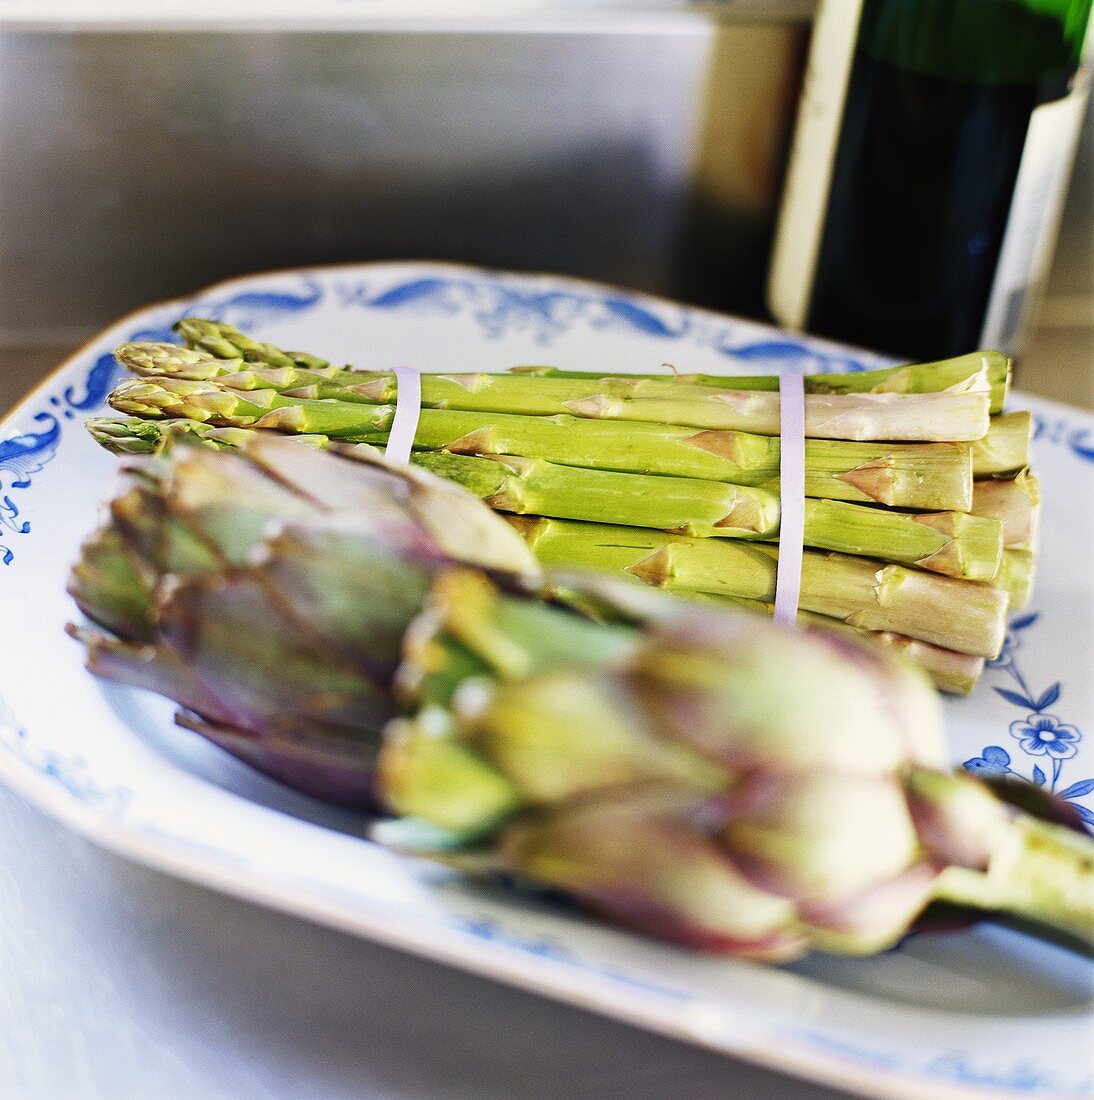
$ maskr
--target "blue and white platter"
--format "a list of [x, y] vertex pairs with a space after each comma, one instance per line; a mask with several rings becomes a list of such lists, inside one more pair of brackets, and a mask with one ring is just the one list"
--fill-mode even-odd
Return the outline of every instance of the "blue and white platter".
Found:
[[[117, 465], [81, 428], [82, 417], [100, 412], [117, 373], [110, 350], [125, 340], [170, 338], [170, 323], [187, 312], [227, 320], [265, 339], [371, 369], [404, 363], [423, 370], [496, 370], [530, 362], [601, 371], [655, 371], [670, 362], [686, 372], [761, 373], [791, 363], [812, 371], [865, 369], [887, 363], [871, 354], [591, 283], [438, 264], [400, 263], [295, 270], [239, 279], [131, 314], [80, 350], [0, 425], [0, 777], [28, 800], [111, 850], [199, 883], [782, 1071], [878, 1097], [1089, 1096], [1094, 1088], [1091, 1000], [1094, 968], [1089, 961], [996, 926], [908, 938], [898, 949], [869, 961], [817, 957], [782, 969], [705, 957], [617, 930], [536, 897], [467, 881], [447, 869], [386, 852], [361, 838], [363, 819], [284, 790], [173, 724], [171, 704], [146, 693], [101, 684], [84, 671], [80, 647], [62, 631], [75, 612], [64, 590], [67, 571]], [[971, 697], [946, 703], [954, 762], [981, 773], [1012, 772], [1058, 793], [1094, 824], [1094, 681], [1090, 643], [1094, 613], [1094, 417], [1051, 402], [1015, 395], [1010, 405], [1032, 410], [1036, 423], [1033, 459], [1045, 492], [1041, 568], [1033, 603], [1013, 621], [1004, 649]]]

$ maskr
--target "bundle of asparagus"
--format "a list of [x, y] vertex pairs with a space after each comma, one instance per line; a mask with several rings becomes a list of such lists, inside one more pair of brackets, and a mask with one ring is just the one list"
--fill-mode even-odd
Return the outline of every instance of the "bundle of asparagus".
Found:
[[938, 702], [923, 678], [905, 663], [832, 632], [799, 630], [598, 576], [542, 575], [523, 539], [472, 495], [424, 470], [388, 468], [368, 447], [323, 454], [259, 432], [240, 433], [229, 453], [181, 443], [123, 464], [124, 480], [72, 573], [69, 591], [102, 630], [74, 627], [97, 674], [162, 692], [188, 708], [179, 721], [272, 775], [326, 798], [358, 805], [375, 798], [402, 818], [379, 825], [377, 838], [477, 869], [499, 869], [566, 892], [595, 913], [679, 943], [759, 959], [786, 960], [814, 948], [855, 955], [881, 950], [900, 938], [932, 898], [1013, 915], [1083, 939], [1094, 934], [1094, 842], [1061, 826], [1026, 815], [967, 773], [947, 773]]
[[[413, 462], [455, 481], [507, 514], [545, 562], [605, 568], [688, 595], [739, 600], [764, 611], [773, 599], [780, 512], [777, 378], [586, 376], [541, 368], [503, 374], [425, 375]], [[939, 363], [807, 379], [804, 612], [878, 636], [920, 662], [944, 691], [967, 692], [1003, 641], [1006, 611], [1023, 605], [1032, 584], [1037, 507], [1037, 482], [1028, 472], [1029, 416], [1002, 412], [1010, 365], [998, 353], [981, 353]], [[118, 453], [154, 450], [171, 433], [187, 433], [216, 448], [237, 446], [245, 431], [275, 429], [320, 447], [331, 441], [385, 443], [394, 416], [395, 379], [391, 373], [355, 371], [256, 341], [222, 323], [187, 318], [176, 326], [187, 345], [136, 343], [118, 348], [118, 360], [138, 376], [117, 386], [109, 401], [126, 418], [89, 421], [94, 437]]]

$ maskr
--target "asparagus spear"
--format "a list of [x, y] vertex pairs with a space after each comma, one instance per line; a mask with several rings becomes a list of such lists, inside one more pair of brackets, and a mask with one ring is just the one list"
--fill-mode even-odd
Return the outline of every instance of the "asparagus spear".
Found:
[[[159, 420], [147, 420], [134, 416], [117, 418], [103, 417], [86, 418], [84, 425], [93, 438], [108, 451], [118, 455], [154, 454], [164, 448], [174, 436], [184, 436], [215, 449], [230, 450], [241, 446], [255, 433], [251, 428], [221, 427], [187, 418], [171, 418]], [[299, 435], [293, 437], [294, 441], [321, 449], [330, 446], [329, 437], [318, 435]]]
[[[698, 537], [777, 537], [780, 515], [779, 499], [766, 491], [695, 479], [621, 473], [558, 465], [541, 460], [501, 456], [473, 456], [436, 452], [417, 452], [412, 461], [465, 487], [499, 511], [672, 530]], [[809, 499], [805, 503], [805, 544], [813, 547], [881, 558], [968, 579], [989, 581], [998, 572], [1001, 554], [1001, 526], [998, 520], [949, 511], [914, 515], [859, 505]], [[157, 422], [134, 419], [126, 421], [88, 421], [89, 430], [109, 449], [126, 454], [156, 449]], [[164, 433], [174, 430], [197, 434], [228, 446], [238, 441], [230, 433], [246, 433], [249, 429], [213, 428], [195, 421], [164, 421]], [[125, 437], [131, 423], [133, 439]]]
[[[273, 345], [258, 343], [224, 324], [188, 318], [175, 326], [196, 345], [188, 357], [183, 348], [176, 373], [179, 377], [201, 379], [227, 374], [233, 377], [234, 388], [299, 388], [302, 393], [324, 393], [322, 387], [311, 389], [311, 384], [330, 384], [362, 377], [362, 373], [342, 370], [303, 352], [282, 352]], [[1028, 411], [992, 417], [987, 433], [973, 444], [973, 475], [981, 477], [1015, 474], [1028, 464], [1031, 421]], [[167, 364], [173, 361], [172, 344], [124, 344], [119, 351], [125, 364], [138, 373], [164, 374], [172, 370]], [[891, 392], [917, 392], [899, 387], [922, 385], [899, 372], [926, 372], [930, 368], [960, 363], [950, 359], [942, 364], [915, 364], [886, 371], [844, 375], [818, 375], [827, 393], [840, 384], [830, 379], [869, 379], [877, 375], [902, 379]], [[992, 411], [997, 406], [995, 386], [999, 377], [1008, 378], [1009, 360], [995, 352], [977, 352], [960, 360], [985, 356], [983, 367], [993, 381]], [[262, 372], [239, 372], [245, 356], [252, 356], [245, 361], [279, 368], [283, 373], [265, 378]], [[745, 381], [763, 389], [777, 389], [777, 378], [762, 376], [734, 380], [734, 387]], [[585, 378], [590, 376], [531, 367], [529, 371], [551, 377]], [[609, 376], [616, 385], [621, 377], [644, 383], [655, 382], [646, 375]], [[712, 375], [694, 375], [703, 384], [724, 381]], [[353, 399], [370, 405], [376, 397], [357, 393]], [[375, 393], [384, 394], [385, 381], [365, 383], [368, 388], [382, 387]], [[225, 372], [217, 365], [218, 354], [229, 367]], [[471, 375], [476, 378], [506, 377], [502, 375]], [[390, 376], [382, 374], [367, 377], [384, 379]], [[874, 386], [884, 386], [884, 377]], [[968, 385], [959, 392], [969, 393]], [[556, 408], [550, 402], [544, 408]]]
[[[423, 409], [414, 443], [418, 449], [471, 454], [514, 455], [597, 469], [699, 478], [775, 490], [779, 479], [779, 439], [740, 432], [697, 431], [673, 426], [503, 414], [479, 414], [453, 410]], [[244, 393], [218, 387], [214, 382], [165, 378], [127, 380], [110, 395], [111, 406], [124, 413], [150, 418], [181, 417], [225, 426], [267, 428], [291, 433], [322, 434], [348, 442], [385, 442], [393, 416], [393, 406], [369, 406], [340, 401], [290, 398], [267, 389]], [[806, 441], [806, 493], [813, 497], [872, 502], [917, 509], [966, 511], [972, 502], [969, 444], [875, 444], [812, 440]]]
[[[662, 378], [606, 377], [564, 378], [482, 373], [478, 374], [424, 374], [421, 379], [422, 407], [533, 415], [577, 415], [581, 417], [679, 425], [716, 430], [740, 430], [774, 436], [780, 432], [779, 394], [770, 392], [722, 390]], [[809, 438], [858, 441], [970, 441], [981, 438], [988, 429], [988, 386], [985, 380], [982, 392], [903, 394], [819, 394], [806, 397], [805, 431]], [[311, 371], [288, 366], [244, 368], [242, 359], [223, 360], [173, 345], [136, 343], [121, 346], [115, 354], [134, 374], [209, 380], [235, 390], [271, 389], [291, 397], [383, 404], [394, 403], [398, 387], [393, 374], [355, 372], [329, 367]]]
[[1029, 448], [1032, 432], [1032, 418], [1029, 412], [1013, 412], [992, 417], [989, 429], [985, 436], [971, 444], [974, 476], [979, 479], [985, 477], [1012, 476], [1029, 466]]
[[[232, 450], [246, 446], [253, 433], [252, 429], [218, 428], [194, 421], [144, 421], [137, 418], [122, 420], [92, 418], [85, 422], [92, 435], [109, 450], [118, 454], [151, 454], [157, 452], [175, 435], [188, 435], [218, 449]], [[830, 617], [803, 612], [801, 616], [811, 622], [851, 630], [899, 650], [927, 672], [940, 690], [965, 695], [976, 685], [984, 660], [888, 632], [879, 632], [850, 627]], [[425, 453], [415, 456], [415, 463], [458, 482], [482, 497], [491, 496], [496, 480], [478, 486], [473, 477], [453, 478], [450, 463], [474, 467], [499, 460]], [[770, 613], [773, 605], [762, 601], [734, 597], [698, 596], [732, 604], [746, 609]], [[329, 446], [330, 441], [321, 436], [301, 437], [294, 439], [319, 448]], [[131, 585], [121, 585], [122, 595], [127, 594]], [[505, 463], [527, 460], [500, 460]], [[700, 482], [704, 487], [714, 483]], [[561, 518], [583, 518], [578, 515]]]
[[[918, 394], [939, 392], [960, 393], [980, 392], [986, 383], [990, 396], [992, 414], [1002, 411], [1010, 376], [1010, 360], [997, 351], [978, 351], [963, 356], [931, 363], [913, 364], [870, 371], [806, 376], [806, 392], [819, 394], [880, 393]], [[175, 326], [191, 348], [199, 349], [212, 356], [278, 367], [324, 368], [331, 366], [326, 360], [296, 352], [284, 352], [273, 345], [258, 343], [227, 324], [186, 317]], [[777, 375], [733, 376], [675, 374], [677, 380], [723, 389], [773, 391], [778, 389]], [[517, 372], [535, 374], [541, 377], [568, 378], [584, 382], [595, 375], [537, 367], [517, 368]], [[605, 378], [659, 378], [648, 374], [610, 375]]]
[[[975, 656], [993, 658], [1002, 646], [1008, 600], [1006, 592], [989, 585], [960, 580], [849, 555], [806, 551], [803, 557], [800, 608], [871, 630], [890, 631]], [[777, 547], [734, 540], [696, 539], [638, 528], [529, 517], [514, 517], [511, 521], [528, 542], [539, 560], [548, 566], [592, 568], [630, 576], [654, 586], [682, 592], [698, 592], [762, 600], [774, 599]]]
[[[415, 456], [414, 462], [463, 485], [499, 511], [669, 530], [697, 537], [777, 536], [780, 506], [776, 497], [766, 494], [766, 500], [736, 495], [751, 491], [720, 485], [719, 490], [732, 489], [734, 496], [728, 499], [705, 490], [716, 483], [684, 478], [669, 478], [596, 471], [519, 458], [470, 456], [425, 452]], [[953, 511], [912, 515], [842, 502], [806, 499], [804, 537], [807, 546], [881, 558], [967, 579], [988, 580], [997, 574], [1001, 555], [1001, 527], [997, 521]], [[697, 509], [713, 499], [718, 507]]]
[[1003, 552], [999, 570], [989, 583], [1007, 593], [1009, 598], [1009, 609], [1014, 612], [1027, 606], [1032, 594], [1035, 570], [1035, 556], [1032, 551], [1025, 549], [1008, 549]]
[[[800, 610], [796, 620], [802, 624], [849, 634], [871, 643], [881, 645], [900, 653], [927, 674], [939, 690], [953, 695], [966, 695], [974, 689], [983, 671], [985, 659], [928, 643], [889, 631], [875, 631], [853, 626], [833, 617]], [[689, 597], [760, 614], [772, 615], [774, 605], [768, 601], [694, 593]]]
[[[980, 439], [988, 429], [988, 395], [971, 393], [909, 396], [889, 394], [810, 395], [805, 398], [805, 432], [806, 438], [863, 441], [968, 441]], [[646, 396], [613, 395], [603, 391], [565, 404], [567, 409], [585, 417], [643, 422], [664, 422], [701, 428], [745, 430], [768, 435], [780, 435], [780, 399], [777, 393], [724, 390], [678, 384], [662, 393]]]
[[766, 491], [697, 479], [623, 473], [559, 465], [538, 459], [503, 456], [475, 456], [437, 452], [418, 452], [412, 456], [413, 463], [458, 483], [497, 510], [518, 514], [542, 514], [595, 522], [611, 522], [634, 526], [683, 530], [695, 536], [734, 537], [774, 536], [778, 531], [780, 510], [778, 497]]
[[[804, 380], [808, 393], [893, 393], [968, 392], [981, 388], [985, 375], [989, 388], [992, 414], [1002, 412], [1010, 380], [1010, 360], [998, 351], [978, 351], [946, 360], [856, 372], [807, 375]], [[675, 377], [682, 381], [721, 388], [728, 386], [738, 390], [777, 391], [779, 378], [772, 374], [749, 376], [676, 373]], [[526, 367], [518, 370], [550, 377], [583, 377], [587, 372], [567, 371], [544, 367]]]
[[[234, 450], [246, 446], [255, 433], [252, 429], [218, 428], [195, 421], [146, 421], [135, 418], [124, 419], [92, 418], [85, 422], [92, 435], [109, 450], [120, 455], [152, 454], [158, 452], [175, 436], [183, 435], [217, 449]], [[964, 695], [974, 687], [983, 665], [983, 660], [890, 632], [879, 632], [850, 627], [836, 619], [803, 611], [802, 616], [808, 621], [855, 632], [901, 651], [929, 674], [939, 690]], [[478, 486], [473, 477], [453, 478], [450, 462], [471, 471], [480, 466], [488, 471], [498, 469], [498, 460], [425, 453], [415, 456], [415, 463], [458, 482], [481, 497], [494, 493], [495, 479]], [[772, 605], [759, 600], [695, 594], [694, 598], [708, 599], [770, 614]], [[130, 580], [116, 586], [125, 608], [139, 587]], [[320, 448], [330, 446], [330, 440], [321, 436], [300, 436], [293, 439]], [[102, 616], [106, 595], [115, 587], [100, 580], [99, 607]], [[583, 475], [592, 472], [561, 468]], [[527, 460], [499, 460], [505, 464]], [[699, 482], [696, 484], [713, 487], [715, 483]], [[611, 475], [628, 478], [638, 475]]]
[[1036, 548], [1040, 509], [1040, 487], [1037, 478], [1027, 470], [1021, 470], [1013, 479], [985, 479], [974, 482], [972, 514], [995, 518], [1001, 521], [1005, 548]]

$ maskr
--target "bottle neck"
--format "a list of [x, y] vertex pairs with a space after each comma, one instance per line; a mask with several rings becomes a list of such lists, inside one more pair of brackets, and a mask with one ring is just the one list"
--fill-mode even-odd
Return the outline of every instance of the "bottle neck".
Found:
[[918, 75], [967, 84], [1036, 87], [1036, 101], [1043, 102], [1064, 96], [1079, 66], [1091, 8], [1090, 0], [875, 0], [864, 0], [856, 50], [895, 68]]

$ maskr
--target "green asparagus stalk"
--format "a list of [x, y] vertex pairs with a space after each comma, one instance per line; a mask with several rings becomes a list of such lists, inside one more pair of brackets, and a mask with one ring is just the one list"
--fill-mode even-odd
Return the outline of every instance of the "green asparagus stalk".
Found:
[[414, 463], [463, 486], [497, 510], [521, 515], [532, 514], [643, 527], [681, 530], [698, 537], [769, 537], [777, 534], [780, 514], [779, 498], [768, 491], [697, 479], [623, 473], [559, 465], [538, 459], [503, 456], [475, 456], [437, 452], [417, 452], [411, 457]]
[[991, 567], [1002, 555], [1001, 525], [995, 520], [954, 511], [909, 514], [827, 500], [805, 499], [805, 546], [910, 565], [943, 575], [975, 581], [984, 581], [995, 575]]
[[974, 483], [972, 513], [979, 516], [995, 518], [1001, 522], [1005, 548], [1035, 549], [1037, 544], [1040, 507], [1040, 487], [1037, 478], [1027, 470], [1022, 470], [1012, 479], [979, 479]]
[[[901, 654], [928, 675], [937, 689], [948, 694], [967, 695], [976, 687], [984, 667], [984, 659], [945, 648], [889, 631], [875, 631], [849, 625], [836, 618], [807, 611], [798, 611], [797, 623], [848, 634], [871, 643], [881, 645]], [[693, 598], [760, 614], [772, 615], [773, 603], [766, 601], [695, 593], [689, 595]]]
[[[777, 491], [779, 479], [779, 439], [740, 432], [695, 431], [675, 426], [505, 414], [482, 414], [440, 409], [422, 409], [415, 441], [418, 450], [448, 450], [459, 454], [513, 455], [596, 469], [698, 478]], [[361, 405], [340, 401], [290, 398], [267, 389], [244, 393], [219, 387], [214, 382], [164, 378], [127, 380], [117, 387], [108, 400], [119, 412], [149, 418], [188, 418], [222, 426], [266, 428], [296, 434], [320, 434], [348, 442], [384, 443], [393, 417], [394, 407]], [[971, 503], [971, 467], [968, 444], [877, 444], [813, 440], [806, 441], [806, 494], [813, 497], [877, 503], [917, 509], [967, 511]]]
[[[1010, 378], [1010, 360], [997, 351], [979, 351], [948, 360], [843, 374], [823, 374], [807, 376], [805, 380], [806, 392], [816, 394], [886, 393], [906, 394], [980, 392], [987, 386], [993, 414], [1002, 411]], [[186, 317], [175, 326], [189, 347], [218, 358], [277, 367], [297, 366], [314, 369], [331, 367], [328, 361], [301, 353], [282, 351], [274, 345], [258, 343], [227, 324]], [[733, 376], [675, 374], [677, 380], [721, 389], [778, 391], [778, 379], [775, 375]], [[516, 369], [518, 373], [530, 373], [542, 377], [575, 379], [584, 384], [594, 375], [536, 367]], [[612, 375], [601, 376], [615, 380], [621, 377], [658, 380], [658, 376], [646, 374]]]
[[1013, 412], [992, 417], [989, 429], [985, 436], [971, 444], [974, 475], [977, 479], [987, 477], [1014, 476], [1029, 465], [1029, 449], [1032, 432], [1032, 418], [1029, 412]]
[[[413, 462], [458, 483], [500, 511], [670, 530], [698, 537], [777, 537], [780, 517], [779, 499], [766, 491], [695, 479], [621, 473], [558, 465], [541, 460], [501, 456], [472, 456], [438, 452], [417, 452]], [[998, 573], [1002, 553], [1000, 521], [951, 511], [914, 515], [860, 505], [806, 499], [804, 541], [809, 546], [909, 564], [946, 575], [988, 581]], [[88, 421], [89, 430], [109, 449], [127, 454], [155, 450], [156, 421]], [[216, 443], [233, 444], [231, 433], [250, 429], [213, 428], [194, 421], [164, 421], [165, 429], [196, 433]], [[133, 440], [126, 440], [127, 424], [132, 424]]]
[[[723, 390], [661, 378], [563, 378], [481, 373], [460, 375], [422, 374], [421, 383], [422, 407], [533, 415], [575, 415], [587, 418], [670, 424], [716, 430], [742, 430], [764, 435], [780, 434], [779, 393]], [[805, 401], [805, 431], [808, 438], [857, 441], [971, 441], [981, 438], [988, 429], [988, 388], [985, 380], [982, 392], [904, 394], [811, 394]], [[216, 380], [219, 385], [241, 390], [268, 389], [293, 397], [392, 405], [398, 394], [393, 373], [366, 374], [329, 367], [309, 371], [288, 366], [243, 368], [241, 359], [223, 360], [173, 345], [134, 343], [118, 348], [117, 359], [138, 375]]]
[[[224, 375], [232, 378], [233, 388], [297, 389], [302, 394], [333, 394], [343, 381], [369, 376], [375, 380], [364, 384], [373, 394], [355, 393], [353, 400], [367, 405], [386, 392], [388, 374], [369, 375], [330, 366], [327, 362], [301, 352], [283, 352], [268, 344], [259, 344], [228, 326], [217, 324], [215, 337], [197, 341], [197, 350], [182, 354], [176, 372], [165, 365], [174, 359], [172, 344], [125, 344], [119, 351], [123, 360], [134, 372], [160, 376], [175, 373], [178, 377], [200, 381]], [[973, 474], [978, 478], [1014, 474], [1028, 465], [1031, 421], [1028, 411], [992, 417], [987, 433], [972, 443]], [[262, 366], [277, 366], [282, 373], [264, 376], [264, 371], [239, 373], [244, 353], [266, 356], [253, 360]], [[209, 359], [211, 345], [225, 354], [236, 352], [232, 358], [223, 360], [230, 368], [222, 372], [215, 359]], [[608, 378], [615, 385], [624, 377], [643, 384], [656, 382], [647, 376], [621, 375]], [[866, 377], [884, 371], [845, 375], [817, 375], [821, 379]], [[997, 378], [1000, 362], [1007, 376], [1009, 361], [999, 355], [990, 374]], [[546, 370], [547, 377], [588, 377]], [[215, 323], [188, 319], [197, 327]], [[506, 375], [470, 375], [474, 378], [498, 378]], [[557, 406], [550, 400], [541, 407], [553, 411]], [[767, 378], [773, 385], [761, 388], [777, 389], [777, 378]], [[941, 505], [907, 505], [911, 507], [945, 507]], [[764, 376], [748, 379], [749, 383], [763, 380]], [[235, 333], [233, 343], [225, 333]], [[898, 366], [895, 371], [912, 370]], [[333, 383], [334, 390], [322, 388]], [[982, 353], [990, 358], [998, 353]], [[923, 368], [940, 364], [920, 364]], [[313, 365], [303, 369], [305, 361]]]
[[[968, 441], [980, 439], [989, 428], [988, 394], [930, 394], [911, 396], [887, 394], [809, 395], [805, 398], [805, 434], [807, 438], [860, 441]], [[715, 430], [744, 430], [766, 435], [780, 435], [780, 399], [778, 393], [725, 390], [679, 383], [649, 396], [612, 395], [604, 388], [590, 396], [565, 402], [565, 409], [584, 417], [641, 422], [662, 422]], [[644, 384], [633, 383], [635, 390]]]
[[1009, 600], [1009, 611], [1017, 611], [1027, 606], [1032, 594], [1035, 576], [1035, 554], [1029, 549], [1008, 549], [1003, 552], [999, 570], [989, 583], [1007, 593]]
[[[706, 488], [718, 484], [695, 479], [655, 477], [590, 470], [519, 458], [470, 456], [426, 452], [415, 455], [414, 462], [463, 485], [499, 511], [661, 529], [696, 537], [777, 537], [780, 510], [777, 497], [741, 496], [758, 491], [719, 485], [717, 495]], [[834, 501], [806, 499], [804, 541], [808, 546], [906, 563], [942, 574], [987, 581], [997, 574], [1001, 555], [1001, 526], [997, 521], [954, 511], [913, 515]]]
[[[145, 421], [135, 418], [120, 420], [93, 418], [85, 422], [92, 435], [109, 450], [120, 455], [155, 454], [177, 436], [198, 440], [216, 449], [233, 450], [246, 447], [255, 433], [252, 429], [218, 428], [195, 421]], [[983, 660], [890, 632], [867, 631], [849, 626], [829, 617], [803, 612], [801, 617], [811, 622], [854, 632], [896, 648], [927, 672], [940, 690], [964, 695], [974, 687], [983, 665]], [[498, 460], [424, 453], [416, 456], [416, 463], [460, 483], [481, 497], [493, 492], [494, 480], [478, 486], [473, 478], [452, 478], [452, 468], [445, 469], [446, 463], [457, 463], [473, 470], [479, 466], [497, 469]], [[698, 595], [694, 598], [709, 599], [771, 614], [771, 604], [759, 600]], [[123, 579], [117, 586], [118, 598], [126, 609], [139, 586]], [[322, 448], [331, 445], [326, 436], [301, 437], [294, 440]], [[114, 589], [100, 582], [100, 615], [105, 602], [105, 593]], [[705, 487], [715, 483], [697, 482]], [[504, 463], [527, 460], [500, 460]], [[637, 475], [612, 475], [631, 478]]]
[[[778, 497], [766, 491], [698, 479], [656, 477], [563, 466], [536, 459], [470, 456], [439, 452], [415, 452], [411, 461], [465, 487], [499, 511], [555, 515], [576, 519], [685, 530], [697, 536], [766, 537], [777, 534], [780, 511]], [[215, 427], [192, 420], [143, 421], [138, 418], [118, 419], [98, 418], [87, 421], [88, 430], [106, 448], [117, 453], [153, 453], [171, 433], [191, 434], [224, 449], [238, 445], [256, 429]], [[957, 535], [957, 553], [994, 576], [999, 562], [989, 563], [991, 527], [996, 521], [987, 520], [986, 538], [977, 530]], [[952, 559], [944, 550], [955, 538], [934, 532], [917, 543], [926, 553]], [[908, 516], [895, 516], [894, 528], [909, 526], [909, 534], [918, 534], [919, 525]], [[325, 436], [296, 437], [318, 446], [330, 441]], [[869, 524], [875, 512], [861, 507]], [[938, 526], [948, 526], [950, 520], [943, 518]]]
[[[246, 445], [254, 434], [252, 429], [218, 428], [194, 421], [145, 421], [135, 418], [123, 420], [92, 418], [85, 422], [92, 435], [109, 450], [119, 455], [152, 454], [163, 448], [174, 435], [185, 435], [218, 449], [233, 450]], [[983, 660], [889, 632], [879, 632], [850, 627], [836, 619], [804, 612], [800, 616], [811, 622], [854, 632], [895, 648], [927, 672], [940, 690], [955, 694], [966, 694], [975, 686], [983, 666]], [[495, 479], [478, 485], [473, 477], [453, 478], [448, 463], [468, 464], [473, 471], [479, 465], [527, 461], [523, 460], [495, 460], [425, 453], [414, 456], [417, 464], [458, 482], [481, 497], [494, 494]], [[704, 597], [747, 609], [770, 614], [773, 605], [762, 601], [731, 597]], [[329, 446], [330, 441], [321, 436], [301, 437], [294, 439], [319, 448]], [[596, 514], [606, 516], [598, 502]], [[698, 482], [704, 487], [714, 483]], [[584, 518], [578, 515], [561, 518]], [[129, 589], [122, 585], [123, 594]]]
[[[807, 393], [895, 393], [968, 392], [979, 391], [986, 374], [989, 389], [992, 415], [1003, 411], [1010, 380], [1011, 364], [1006, 356], [996, 351], [979, 351], [946, 360], [856, 372], [807, 375], [804, 380]], [[682, 381], [719, 388], [730, 387], [737, 390], [777, 391], [779, 383], [776, 375], [734, 376], [675, 373], [675, 377]], [[545, 367], [526, 367], [518, 370], [550, 377], [583, 377], [586, 372], [566, 371]]]
[[[135, 416], [118, 418], [102, 417], [87, 418], [84, 422], [85, 427], [94, 439], [107, 450], [118, 455], [154, 454], [163, 449], [175, 437], [186, 437], [191, 440], [219, 450], [231, 450], [242, 446], [254, 433], [254, 429], [217, 426], [185, 418], [171, 418], [160, 420], [146, 420]], [[329, 437], [318, 435], [299, 435], [293, 437], [294, 441], [322, 449], [330, 445]]]
[[[889, 631], [977, 657], [996, 657], [1003, 642], [1008, 593], [989, 585], [960, 580], [849, 555], [808, 551], [803, 555], [800, 608], [870, 630]], [[511, 522], [525, 538], [542, 564], [564, 568], [581, 567], [628, 575], [653, 586], [686, 593], [701, 593], [768, 601], [774, 599], [777, 547], [734, 540], [697, 539], [639, 528], [517, 516]]]

